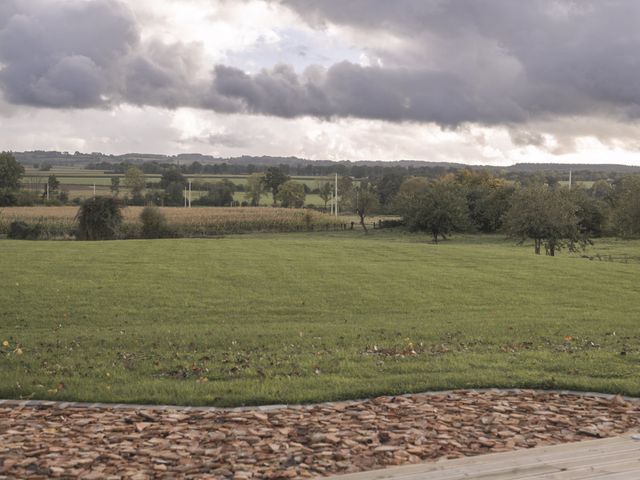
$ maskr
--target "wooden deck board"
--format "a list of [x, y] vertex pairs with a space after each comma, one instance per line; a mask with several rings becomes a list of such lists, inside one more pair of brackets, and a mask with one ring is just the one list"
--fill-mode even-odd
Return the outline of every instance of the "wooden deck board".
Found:
[[413, 480], [425, 479], [432, 480], [561, 480], [596, 479], [617, 480], [621, 479], [640, 480], [640, 441], [631, 439], [631, 433], [620, 437], [520, 450], [510, 452], [490, 454], [451, 460], [447, 460], [332, 477], [336, 480], [382, 480], [386, 479]]

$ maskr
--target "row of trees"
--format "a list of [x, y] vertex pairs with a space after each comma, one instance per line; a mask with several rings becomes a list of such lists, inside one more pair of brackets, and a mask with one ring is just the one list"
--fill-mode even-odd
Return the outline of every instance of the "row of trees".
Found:
[[[271, 157], [242, 157], [228, 160], [210, 158], [201, 162], [194, 157], [175, 157], [171, 160], [161, 156], [157, 159], [149, 160], [150, 156], [128, 158], [118, 162], [110, 161], [95, 162], [90, 155], [77, 155], [73, 159], [90, 161], [86, 168], [124, 173], [130, 166], [139, 166], [146, 174], [160, 174], [167, 168], [178, 168], [184, 175], [203, 174], [218, 174], [249, 175], [255, 173], [264, 173], [275, 165], [287, 175], [308, 176], [329, 176], [337, 173], [341, 176], [349, 176], [359, 179], [377, 180], [387, 174], [396, 174], [404, 177], [421, 176], [435, 179], [447, 174], [456, 172], [461, 167], [455, 164], [437, 163], [425, 164], [406, 162], [400, 164], [393, 162], [360, 162], [308, 161], [294, 158], [286, 159]], [[568, 173], [567, 166], [563, 165], [564, 171], [560, 172], [555, 165], [530, 165], [522, 164], [511, 167], [485, 167], [491, 174], [522, 183], [534, 173], [545, 177], [547, 183], [551, 184], [566, 179]], [[574, 178], [584, 181], [612, 178], [617, 179], [630, 172], [628, 168], [613, 166], [605, 172], [600, 168], [589, 169], [587, 165], [578, 165], [573, 168]], [[216, 159], [218, 163], [210, 163]]]
[[[574, 248], [589, 241], [592, 237], [606, 234], [627, 237], [640, 236], [640, 175], [628, 175], [613, 182], [598, 180], [589, 188], [575, 187], [571, 189], [544, 175], [530, 175], [521, 182], [512, 182], [483, 171], [459, 170], [436, 179], [423, 177], [407, 177], [391, 170], [378, 178], [357, 180], [347, 176], [339, 177], [340, 209], [356, 213], [366, 230], [366, 216], [379, 213], [399, 215], [410, 229], [430, 232], [435, 242], [456, 231], [479, 232], [504, 232], [517, 240], [533, 239], [536, 254], [543, 250], [552, 255], [562, 247]], [[188, 181], [180, 169], [171, 166], [163, 169], [159, 183], [150, 184], [139, 167], [128, 167], [121, 184], [131, 192], [133, 204], [182, 205]], [[290, 178], [281, 167], [269, 167], [266, 172], [248, 175], [244, 190], [246, 205], [259, 205], [263, 195], [270, 194], [274, 205], [279, 202], [283, 207], [303, 207], [308, 187]], [[24, 170], [10, 153], [1, 153], [0, 158], [0, 202], [4, 205], [14, 204]], [[224, 179], [216, 183], [197, 185], [207, 192], [193, 204], [224, 206], [232, 204], [237, 186]], [[317, 192], [326, 205], [333, 195], [333, 183], [326, 182], [319, 185]], [[113, 177], [111, 187], [114, 197], [120, 194], [120, 177]], [[56, 190], [57, 180], [53, 176], [49, 178], [50, 189]]]
[[[146, 204], [150, 203], [171, 206], [182, 205], [184, 201], [184, 194], [189, 182], [180, 170], [172, 166], [163, 170], [158, 184], [151, 184], [146, 181], [144, 172], [139, 167], [130, 167], [126, 170], [122, 184], [132, 193], [131, 202], [135, 204]], [[256, 206], [260, 204], [263, 195], [271, 193], [274, 206], [278, 201], [282, 207], [303, 207], [307, 190], [303, 184], [294, 181], [278, 167], [269, 168], [266, 173], [255, 173], [247, 177], [246, 185], [242, 188], [247, 205]], [[234, 203], [234, 193], [239, 187], [226, 178], [216, 182], [194, 183], [193, 188], [207, 192], [191, 203], [196, 205], [217, 206], [228, 206]], [[120, 190], [120, 177], [112, 177], [111, 192], [117, 196]], [[144, 197], [142, 193], [146, 188], [150, 190]]]
[[594, 184], [590, 189], [577, 187], [571, 188], [556, 184], [550, 185], [542, 181], [533, 182], [527, 185], [511, 185], [501, 180], [487, 175], [463, 172], [454, 176], [449, 176], [436, 180], [414, 179], [404, 182], [396, 199], [396, 206], [410, 230], [430, 232], [435, 242], [453, 232], [460, 231], [503, 232], [522, 243], [528, 239], [533, 240], [535, 253], [540, 254], [543, 247], [548, 255], [552, 256], [563, 247], [573, 250], [590, 242], [592, 238], [607, 234], [615, 234], [625, 237], [640, 236], [640, 176], [634, 175], [625, 177], [613, 185]]

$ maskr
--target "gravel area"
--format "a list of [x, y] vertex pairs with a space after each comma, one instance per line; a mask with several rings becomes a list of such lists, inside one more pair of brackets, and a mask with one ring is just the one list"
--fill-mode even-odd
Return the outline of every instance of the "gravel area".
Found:
[[336, 403], [263, 409], [237, 409], [105, 408], [59, 404], [23, 405], [0, 403], [0, 478], [48, 478], [53, 477], [93, 479], [202, 478], [240, 479], [259, 478], [271, 479], [311, 477], [376, 469], [388, 466], [496, 452], [618, 435], [640, 427], [640, 402], [632, 399], [552, 392], [492, 391], [458, 391], [439, 394], [420, 394]]

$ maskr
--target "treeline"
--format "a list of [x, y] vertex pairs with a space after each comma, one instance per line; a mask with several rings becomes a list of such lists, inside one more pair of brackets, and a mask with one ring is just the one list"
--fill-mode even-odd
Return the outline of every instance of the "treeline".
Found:
[[365, 216], [375, 212], [398, 214], [410, 230], [430, 232], [435, 242], [454, 232], [475, 232], [492, 233], [501, 232], [521, 242], [533, 240], [535, 252], [539, 254], [543, 247], [549, 256], [564, 247], [572, 250], [590, 243], [593, 238], [608, 235], [626, 237], [640, 237], [640, 175], [627, 175], [613, 182], [598, 180], [589, 189], [579, 185], [565, 186], [539, 175], [531, 175], [523, 183], [511, 182], [484, 172], [461, 171], [435, 179], [416, 177], [405, 179], [383, 179], [376, 183], [362, 183], [346, 196], [351, 206], [360, 215], [363, 225]]
[[[375, 214], [395, 215], [402, 218], [402, 223], [411, 230], [429, 232], [436, 242], [454, 232], [504, 233], [520, 241], [532, 238], [537, 254], [544, 248], [551, 256], [562, 247], [574, 248], [588, 243], [592, 238], [605, 235], [640, 237], [640, 175], [632, 174], [613, 179], [599, 179], [587, 188], [578, 184], [568, 186], [555, 176], [539, 172], [528, 174], [516, 180], [484, 170], [460, 169], [437, 176], [410, 175], [408, 170], [387, 169], [379, 176], [362, 177], [339, 175], [337, 197], [333, 181], [320, 181], [314, 191], [324, 203], [314, 207], [326, 211], [328, 206], [337, 206], [341, 213], [352, 212], [358, 215], [363, 229], [367, 228], [366, 217]], [[290, 177], [286, 168], [271, 166], [264, 172], [255, 172], [247, 176], [246, 184], [241, 187], [226, 179], [214, 182], [192, 183], [192, 188], [204, 192], [191, 205], [224, 206], [258, 206], [264, 194], [271, 196], [273, 206], [302, 208], [310, 188]], [[115, 198], [121, 195], [126, 204], [141, 205], [179, 206], [184, 204], [188, 181], [184, 170], [173, 164], [147, 164], [147, 172], [141, 167], [127, 165], [123, 178], [115, 175], [111, 180], [111, 193]], [[0, 205], [19, 205], [20, 178], [25, 170], [11, 154], [3, 153], [0, 157]], [[151, 167], [161, 169], [150, 173], [160, 173], [160, 181], [149, 182], [145, 175]], [[56, 177], [49, 177], [49, 191], [57, 188]], [[235, 202], [234, 195], [240, 189], [244, 192], [243, 201]]]
[[[568, 179], [569, 165], [554, 167], [550, 165], [539, 166], [525, 164], [508, 167], [470, 167], [457, 164], [423, 164], [426, 162], [308, 162], [300, 164], [287, 164], [283, 163], [276, 165], [244, 163], [202, 163], [197, 161], [181, 164], [153, 160], [139, 163], [129, 161], [117, 162], [93, 162], [87, 165], [86, 169], [124, 174], [132, 166], [139, 168], [146, 174], [160, 174], [169, 169], [174, 169], [185, 175], [205, 174], [210, 175], [250, 175], [254, 173], [264, 173], [276, 167], [285, 174], [292, 176], [312, 176], [324, 177], [336, 174], [361, 179], [379, 179], [386, 175], [397, 175], [405, 177], [420, 176], [435, 178], [462, 170], [485, 171], [510, 181], [523, 182], [532, 175], [544, 177], [548, 183], [556, 183]], [[581, 167], [571, 171], [574, 181], [595, 181], [603, 179], [619, 179], [635, 168], [614, 165], [609, 168], [602, 166], [592, 169]]]

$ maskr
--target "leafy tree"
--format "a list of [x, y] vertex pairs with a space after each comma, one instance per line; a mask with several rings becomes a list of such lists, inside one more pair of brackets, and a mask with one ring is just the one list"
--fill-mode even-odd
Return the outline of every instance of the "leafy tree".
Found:
[[16, 192], [8, 189], [0, 189], [0, 207], [7, 206], [15, 206], [18, 202], [18, 197], [16, 194]]
[[332, 197], [332, 190], [331, 185], [329, 182], [325, 182], [320, 186], [319, 191], [319, 195], [322, 200], [323, 200], [324, 204], [324, 210], [326, 211], [328, 202]]
[[305, 195], [304, 185], [293, 180], [289, 180], [280, 185], [276, 197], [281, 203], [282, 207], [293, 207], [300, 208], [304, 205]]
[[118, 177], [111, 177], [111, 181], [110, 190], [111, 191], [113, 195], [117, 196], [119, 195], [120, 187], [120, 178]]
[[485, 171], [475, 172], [465, 169], [456, 173], [455, 180], [461, 186], [467, 202], [471, 224], [475, 229], [485, 233], [495, 232], [502, 227], [502, 219], [510, 206], [510, 198], [514, 191], [513, 187], [507, 184], [503, 179], [495, 177]]
[[620, 236], [625, 237], [635, 237], [640, 235], [640, 175], [629, 175], [622, 178], [616, 189], [614, 217], [617, 231]]
[[188, 182], [186, 178], [176, 167], [171, 167], [164, 170], [161, 176], [160, 185], [162, 189], [166, 190], [171, 184], [176, 183], [181, 185], [183, 189], [184, 189]]
[[140, 219], [142, 223], [142, 234], [143, 238], [151, 239], [154, 238], [161, 238], [168, 235], [169, 231], [166, 218], [157, 206], [146, 206], [142, 211], [140, 215]]
[[124, 178], [124, 186], [130, 190], [134, 198], [141, 197], [142, 191], [145, 187], [145, 176], [142, 170], [138, 167], [132, 166], [127, 169]]
[[20, 181], [24, 173], [24, 167], [17, 162], [12, 154], [8, 152], [0, 152], [0, 190], [14, 191], [20, 189]]
[[260, 203], [262, 195], [265, 193], [265, 184], [264, 175], [260, 173], [252, 173], [247, 179], [245, 199], [249, 200], [251, 206], [258, 206]]
[[430, 181], [424, 177], [412, 177], [405, 180], [400, 187], [398, 192], [400, 196], [405, 198], [425, 191], [428, 189]]
[[469, 212], [461, 187], [452, 181], [438, 180], [429, 183], [425, 189], [407, 197], [403, 204], [402, 215], [407, 226], [413, 231], [425, 231], [430, 233], [437, 244], [439, 236], [445, 239], [447, 235], [454, 231], [464, 230], [468, 226], [469, 218]]
[[184, 191], [188, 182], [185, 176], [175, 167], [171, 165], [171, 167], [164, 169], [161, 176], [160, 187], [164, 190], [163, 203], [167, 205], [176, 206], [182, 205], [184, 201]]
[[543, 244], [548, 255], [554, 256], [556, 251], [565, 246], [571, 251], [575, 250], [577, 245], [585, 245], [589, 240], [589, 232], [581, 232], [580, 225], [580, 220], [577, 215], [578, 208], [568, 189], [558, 188], [554, 189], [542, 184], [536, 184], [519, 189], [512, 198], [512, 205], [505, 218], [505, 225], [506, 231], [510, 237], [518, 239], [521, 244], [528, 238], [534, 240], [534, 252], [539, 255]]
[[338, 176], [338, 192], [340, 197], [344, 197], [345, 199], [349, 198], [354, 187], [353, 180], [350, 176]]
[[264, 176], [264, 180], [263, 180], [265, 187], [271, 191], [274, 205], [275, 205], [277, 198], [278, 192], [281, 185], [290, 180], [290, 177], [284, 173], [282, 169], [278, 167], [269, 167]]
[[51, 194], [57, 192], [60, 186], [60, 182], [59, 181], [55, 175], [50, 175], [47, 182], [49, 189], [49, 193]]
[[377, 193], [374, 186], [366, 182], [360, 182], [360, 185], [353, 187], [348, 198], [351, 207], [359, 217], [361, 225], [366, 233], [368, 232], [365, 222], [365, 218], [381, 208], [380, 207]]
[[235, 185], [230, 180], [224, 179], [224, 180], [211, 184], [208, 188], [207, 194], [199, 199], [196, 203], [200, 205], [219, 206], [229, 206], [233, 204], [234, 198]]
[[376, 185], [376, 190], [380, 204], [385, 206], [390, 205], [395, 196], [398, 192], [404, 180], [404, 176], [399, 173], [391, 171], [393, 172], [386, 172]]
[[602, 235], [605, 230], [609, 213], [609, 207], [606, 201], [592, 196], [583, 188], [579, 187], [574, 187], [569, 191], [569, 195], [576, 207], [575, 212], [578, 219], [578, 227], [581, 234], [589, 237], [594, 236], [596, 237]]
[[164, 189], [163, 202], [165, 205], [174, 206], [179, 206], [183, 205], [184, 201], [184, 184], [177, 182], [172, 182], [167, 185]]
[[615, 190], [612, 184], [606, 180], [601, 179], [596, 181], [589, 190], [590, 195], [597, 199], [606, 201], [612, 203], [615, 192]]
[[116, 199], [112, 197], [98, 197], [88, 199], [83, 202], [76, 216], [79, 225], [77, 237], [81, 240], [107, 240], [116, 238], [122, 223], [123, 216], [122, 215], [120, 202]]

